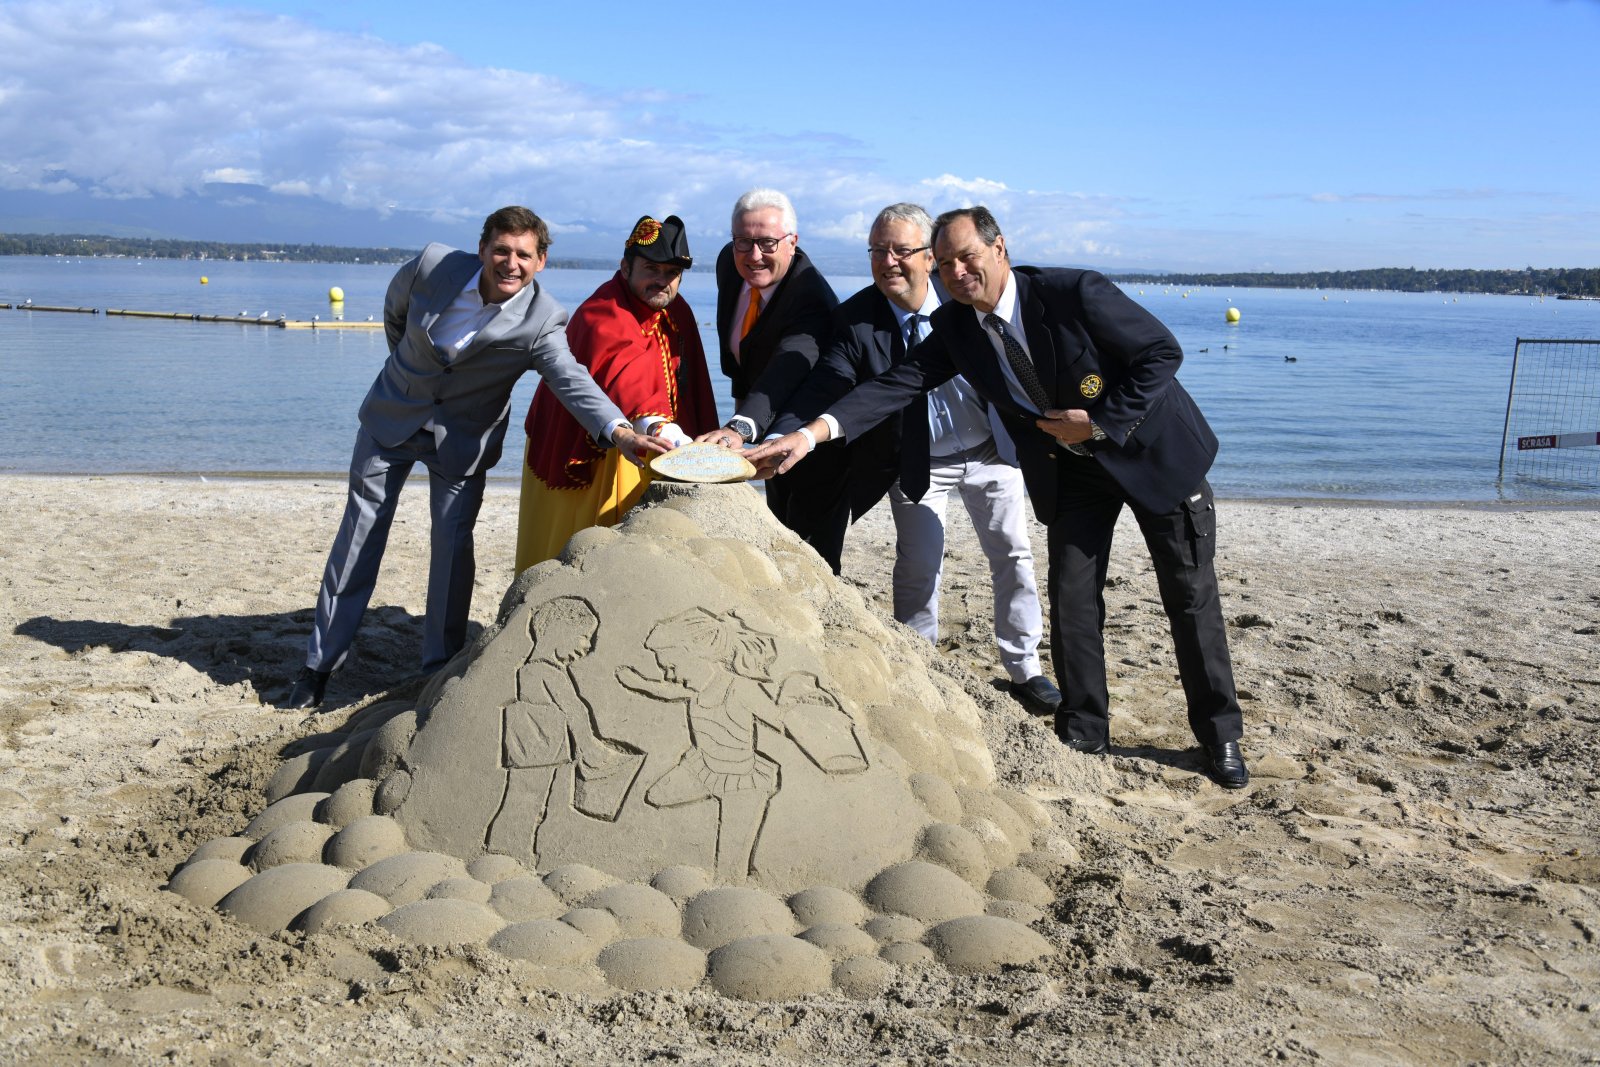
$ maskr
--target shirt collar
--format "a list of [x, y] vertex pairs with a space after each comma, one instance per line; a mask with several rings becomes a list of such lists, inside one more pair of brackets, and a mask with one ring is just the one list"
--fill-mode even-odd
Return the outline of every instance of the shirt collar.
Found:
[[[1014, 272], [1008, 270], [1005, 284], [999, 299], [996, 304], [993, 312], [1006, 322], [1014, 334], [1023, 333], [1023, 327], [1018, 315], [1018, 304], [1016, 280]], [[974, 307], [972, 309], [980, 325], [985, 327], [988, 314]]]
[[[925, 317], [931, 316], [932, 312], [939, 307], [940, 301], [931, 282], [926, 289], [924, 300], [921, 305], [915, 313]], [[885, 298], [894, 315], [900, 332], [904, 337], [907, 320], [913, 313], [905, 310], [893, 301]]]

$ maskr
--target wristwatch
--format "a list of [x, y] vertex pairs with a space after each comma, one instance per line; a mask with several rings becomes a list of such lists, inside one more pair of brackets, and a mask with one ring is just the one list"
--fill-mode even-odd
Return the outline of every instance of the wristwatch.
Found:
[[1090, 439], [1094, 441], [1103, 441], [1108, 440], [1108, 436], [1105, 431], [1091, 420], [1089, 425], [1091, 433]]

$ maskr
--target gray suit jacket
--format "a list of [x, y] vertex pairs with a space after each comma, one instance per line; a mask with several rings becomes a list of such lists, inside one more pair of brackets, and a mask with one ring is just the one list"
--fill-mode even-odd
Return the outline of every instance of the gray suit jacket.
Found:
[[385, 330], [391, 352], [361, 406], [359, 417], [365, 430], [383, 446], [397, 447], [431, 420], [445, 431], [437, 455], [450, 476], [465, 477], [487, 471], [499, 460], [506, 431], [512, 390], [523, 373], [534, 369], [584, 428], [603, 443], [606, 426], [624, 416], [571, 355], [565, 338], [566, 311], [534, 280], [513, 298], [453, 361], [446, 365], [429, 331], [482, 265], [476, 255], [431, 243], [420, 255], [403, 266], [392, 279], [385, 300]]

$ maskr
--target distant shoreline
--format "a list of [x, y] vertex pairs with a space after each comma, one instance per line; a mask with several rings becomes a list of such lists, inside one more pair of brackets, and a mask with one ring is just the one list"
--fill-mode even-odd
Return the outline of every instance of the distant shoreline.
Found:
[[[1600, 268], [1430, 269], [1388, 267], [1348, 271], [1191, 273], [1118, 271], [1105, 267], [1104, 273], [1118, 283], [1243, 288], [1330, 289], [1575, 297], [1600, 299]], [[372, 264], [398, 265], [417, 255], [417, 249], [266, 242], [215, 242], [160, 238], [133, 238], [75, 234], [0, 234], [0, 256], [18, 256]], [[579, 270], [612, 270], [617, 262], [603, 257], [551, 258], [549, 268]]]
[[[0, 256], [28, 256], [44, 258], [143, 259], [206, 262], [265, 262], [373, 265], [399, 265], [416, 256], [421, 249], [382, 247], [335, 246], [270, 242], [218, 242], [147, 238], [121, 238], [102, 235], [0, 234]], [[617, 263], [609, 259], [573, 257], [549, 260], [548, 267], [559, 269], [613, 269]]]
[[1208, 274], [1108, 273], [1108, 277], [1121, 284], [1156, 284], [1171, 287], [1319, 289], [1421, 293], [1448, 293], [1589, 299], [1600, 299], [1600, 268], [1562, 268], [1511, 270], [1420, 270], [1413, 268], [1376, 268], [1367, 270], [1280, 273], [1254, 272]]
[[[1600, 496], [1592, 500], [1421, 500], [1378, 498], [1290, 496], [1232, 496], [1218, 491], [1216, 499], [1230, 505], [1277, 507], [1393, 510], [1542, 511], [1600, 511]], [[0, 479], [69, 481], [106, 479], [119, 481], [184, 482], [202, 481], [221, 485], [296, 482], [311, 484], [347, 480], [347, 470], [317, 472], [293, 471], [207, 471], [203, 472], [147, 471], [102, 472], [70, 471], [36, 472], [0, 469]], [[518, 477], [515, 469], [488, 473], [489, 490], [504, 493], [518, 491]], [[415, 469], [410, 477], [420, 480], [427, 478], [425, 470]]]

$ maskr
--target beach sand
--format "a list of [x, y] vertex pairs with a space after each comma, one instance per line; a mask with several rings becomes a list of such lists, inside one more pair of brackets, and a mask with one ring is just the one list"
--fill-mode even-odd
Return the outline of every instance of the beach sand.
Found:
[[[998, 695], [987, 572], [964, 517], [953, 516], [941, 647], [970, 671], [1002, 782], [1048, 803], [1056, 819], [1051, 847], [1070, 858], [1043, 930], [1060, 949], [1044, 967], [971, 977], [908, 968], [879, 999], [745, 1003], [706, 992], [598, 995], [543, 991], [493, 951], [414, 949], [382, 934], [265, 937], [160, 888], [198, 843], [237, 831], [262, 805], [262, 788], [290, 741], [332, 728], [414, 668], [426, 572], [426, 489], [406, 495], [356, 662], [333, 680], [329, 713], [307, 718], [259, 703], [286, 687], [299, 663], [321, 566], [342, 505], [343, 481], [0, 477], [0, 663], [0, 1062], [348, 1063], [477, 1062], [889, 1063], [1594, 1062], [1600, 1039], [1600, 581], [1594, 511], [1221, 502], [1218, 562], [1255, 779], [1245, 792], [1224, 792], [1199, 773], [1152, 575], [1137, 529], [1124, 520], [1106, 594], [1114, 751], [1103, 761], [1062, 751], [1045, 724]], [[510, 578], [517, 496], [493, 487], [479, 523], [476, 620], [488, 623]], [[854, 528], [845, 557], [845, 578], [886, 616], [894, 533], [882, 508]]]

